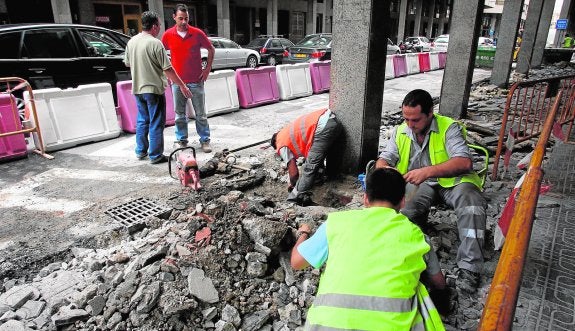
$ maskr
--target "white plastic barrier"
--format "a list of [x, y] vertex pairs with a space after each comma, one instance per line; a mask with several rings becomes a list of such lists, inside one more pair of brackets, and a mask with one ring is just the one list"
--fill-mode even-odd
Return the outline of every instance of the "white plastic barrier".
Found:
[[204, 86], [205, 92], [205, 99], [207, 116], [212, 116], [225, 113], [228, 113], [239, 109], [239, 102], [234, 70], [219, 70], [210, 74]]
[[391, 79], [395, 78], [395, 68], [393, 59], [394, 55], [387, 55], [386, 58], [386, 64], [385, 75], [385, 79]]
[[[83, 143], [92, 142], [118, 137], [121, 132], [116, 113], [111, 87], [109, 83], [98, 83], [100, 84], [81, 85], [76, 88], [62, 90], [58, 88], [42, 89], [33, 91], [39, 122], [46, 151], [52, 151], [72, 147]], [[24, 96], [25, 100], [29, 100], [30, 96], [25, 92]], [[35, 139], [36, 147], [40, 147]]]
[[430, 70], [435, 70], [439, 69], [439, 53], [437, 52], [432, 52], [429, 54], [430, 58]]
[[287, 100], [312, 95], [313, 91], [310, 74], [309, 63], [303, 63], [299, 64], [289, 64], [276, 66], [276, 76], [281, 100]]
[[407, 72], [408, 75], [420, 73], [419, 59], [419, 55], [417, 53], [414, 53], [410, 54], [406, 54]]

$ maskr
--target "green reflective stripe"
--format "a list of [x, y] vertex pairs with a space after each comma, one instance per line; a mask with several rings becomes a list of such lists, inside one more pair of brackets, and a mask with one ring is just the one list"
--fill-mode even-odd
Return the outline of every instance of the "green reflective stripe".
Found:
[[303, 156], [303, 154], [299, 149], [299, 147], [295, 138], [294, 129], [294, 125], [290, 125], [290, 131], [289, 129], [290, 138], [292, 145], [296, 151], [297, 155], [295, 156], [298, 157]]
[[327, 294], [321, 294], [316, 297], [313, 304], [316, 306], [325, 306], [349, 309], [355, 309], [385, 312], [409, 312], [413, 310], [413, 302], [416, 301], [412, 298], [387, 298], [383, 297], [367, 296], [344, 294], [337, 294], [329, 293]]

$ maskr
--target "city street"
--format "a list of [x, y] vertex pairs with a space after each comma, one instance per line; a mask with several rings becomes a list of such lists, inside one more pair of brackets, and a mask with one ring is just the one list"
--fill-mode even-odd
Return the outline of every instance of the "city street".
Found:
[[[51, 153], [55, 158], [49, 161], [31, 152], [26, 159], [0, 164], [0, 211], [3, 216], [0, 225], [0, 277], [7, 276], [7, 270], [41, 267], [65, 253], [73, 243], [96, 243], [107, 236], [108, 231], [119, 227], [110, 216], [103, 214], [107, 209], [138, 198], [145, 197], [155, 201], [164, 202], [182, 190], [179, 182], [169, 177], [166, 164], [152, 165], [146, 160], [138, 161], [134, 154], [135, 139], [133, 134], [122, 134], [119, 138], [81, 146]], [[300, 115], [316, 109], [328, 106], [329, 94], [325, 93], [236, 112], [209, 118], [214, 153], [225, 148], [232, 149], [268, 138], [286, 123]], [[409, 91], [416, 88], [426, 89], [436, 98], [440, 94], [443, 70], [439, 70], [386, 81], [383, 106], [383, 114], [397, 112], [404, 95]], [[168, 127], [165, 131], [165, 154], [171, 152], [174, 139], [174, 127]], [[490, 70], [475, 69], [474, 82], [490, 77]], [[193, 121], [189, 125], [194, 148], [199, 147]], [[199, 148], [197, 158], [201, 164], [214, 155], [202, 153]], [[260, 150], [253, 148], [244, 153], [258, 154]]]

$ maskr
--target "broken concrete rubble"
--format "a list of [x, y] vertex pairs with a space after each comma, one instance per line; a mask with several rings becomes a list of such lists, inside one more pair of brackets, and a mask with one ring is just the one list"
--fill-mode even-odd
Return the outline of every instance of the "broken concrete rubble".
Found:
[[[70, 253], [69, 259], [48, 263], [27, 279], [4, 279], [0, 286], [0, 330], [250, 330], [301, 330], [317, 289], [320, 271], [309, 268], [303, 271], [295, 271], [290, 267], [289, 253], [294, 241], [294, 230], [302, 223], [308, 223], [316, 227], [325, 220], [326, 214], [336, 210], [360, 207], [362, 192], [359, 184], [350, 176], [337, 182], [328, 182], [318, 187], [314, 199], [326, 206], [299, 207], [285, 202], [286, 174], [268, 150], [264, 155], [249, 156], [245, 162], [262, 168], [240, 176], [215, 176], [204, 183], [204, 191], [180, 195], [173, 199], [174, 210], [168, 220], [155, 219], [147, 222], [144, 229], [136, 233], [121, 232], [112, 234], [121, 238], [120, 243], [104, 247], [76, 247]], [[455, 257], [459, 241], [456, 227], [457, 217], [451, 209], [439, 206], [430, 211], [428, 231], [450, 285], [454, 283]], [[488, 243], [486, 250], [486, 270], [482, 277], [480, 290], [475, 297], [458, 296], [453, 313], [445, 318], [448, 329], [474, 329], [481, 313], [483, 300], [491, 281], [498, 255]], [[475, 87], [471, 95], [469, 115], [477, 124], [492, 130], [499, 122], [506, 92], [483, 83]], [[488, 202], [488, 238], [515, 179], [522, 172], [518, 171], [495, 183], [487, 180], [485, 192]], [[381, 128], [382, 136], [388, 135], [392, 127], [402, 121], [400, 114], [391, 114], [383, 119]], [[485, 140], [489, 130], [484, 130], [479, 136]], [[3, 269], [10, 265], [3, 261]]]

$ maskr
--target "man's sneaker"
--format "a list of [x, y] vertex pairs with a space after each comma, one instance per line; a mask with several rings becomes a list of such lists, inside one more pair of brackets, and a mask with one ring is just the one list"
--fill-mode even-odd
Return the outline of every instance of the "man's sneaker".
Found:
[[465, 269], [459, 269], [458, 274], [457, 272], [456, 287], [461, 290], [471, 294], [476, 292], [477, 288], [479, 285], [479, 274]]
[[140, 154], [136, 154], [136, 156], [138, 160], [142, 160], [148, 156], [148, 154], [147, 153], [144, 153]]
[[188, 142], [186, 141], [175, 141], [173, 146], [174, 146], [175, 149], [180, 148], [186, 147], [188, 146]]
[[210, 153], [212, 152], [212, 148], [210, 146], [209, 142], [202, 142], [201, 144], [201, 148], [204, 153]]
[[168, 157], [164, 155], [161, 155], [160, 157], [153, 159], [150, 160], [151, 165], [152, 164], [155, 164], [164, 163], [168, 161]]

